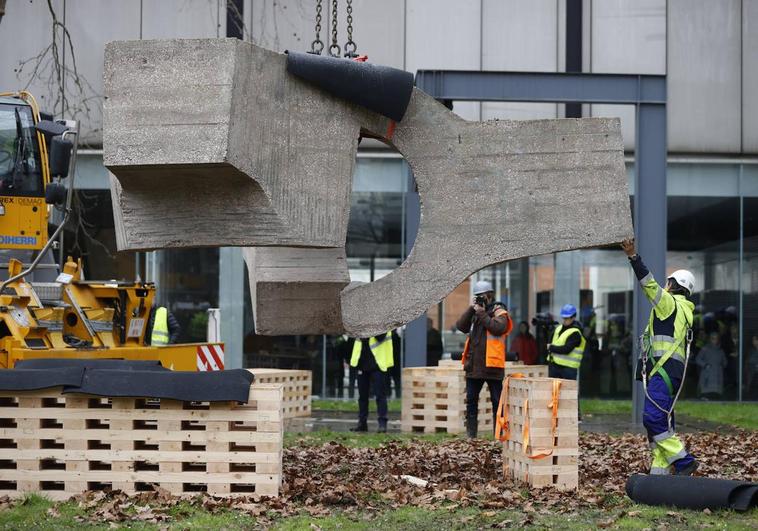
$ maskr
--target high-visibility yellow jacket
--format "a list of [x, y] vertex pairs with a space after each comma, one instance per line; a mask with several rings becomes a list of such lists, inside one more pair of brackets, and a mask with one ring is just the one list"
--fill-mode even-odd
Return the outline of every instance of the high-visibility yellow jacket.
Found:
[[166, 307], [160, 307], [156, 309], [154, 322], [151, 337], [151, 345], [167, 345], [169, 342], [168, 312]]
[[580, 344], [567, 354], [549, 353], [549, 361], [557, 365], [563, 366], [576, 369], [580, 367], [586, 344], [586, 340], [578, 327], [571, 326], [564, 329], [563, 325], [559, 325], [555, 329], [551, 343], [551, 345], [559, 347], [565, 345], [569, 337], [574, 334], [579, 334], [580, 338]]
[[[369, 337], [368, 343], [377, 365], [382, 372], [386, 372], [388, 368], [392, 367], [394, 364], [392, 338], [391, 332], [387, 332], [384, 336], [378, 339], [375, 337]], [[354, 345], [350, 362], [350, 366], [357, 367], [359, 362], [364, 339], [356, 338]]]

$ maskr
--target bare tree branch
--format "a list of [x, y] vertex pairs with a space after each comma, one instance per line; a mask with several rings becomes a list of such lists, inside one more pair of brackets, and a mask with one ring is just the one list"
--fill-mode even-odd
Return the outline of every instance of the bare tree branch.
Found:
[[[64, 22], [59, 19], [51, 0], [46, 0], [50, 21], [50, 40], [36, 55], [20, 60], [15, 71], [17, 79], [22, 82], [24, 90], [28, 90], [32, 84], [40, 84], [48, 88], [47, 94], [37, 94], [39, 100], [48, 102], [48, 109], [63, 118], [75, 119], [81, 123], [91, 124], [93, 106], [101, 106], [102, 97], [79, 71], [74, 43], [70, 33]], [[97, 132], [101, 128], [97, 128], [86, 132]], [[86, 146], [85, 140], [82, 144], [82, 148]]]

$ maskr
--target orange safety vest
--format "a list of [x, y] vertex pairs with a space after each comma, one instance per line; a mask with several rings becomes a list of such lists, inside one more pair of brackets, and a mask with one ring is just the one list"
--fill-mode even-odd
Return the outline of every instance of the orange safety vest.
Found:
[[[506, 338], [513, 329], [513, 323], [507, 311], [497, 307], [494, 314], [495, 317], [505, 316], [506, 320], [506, 330], [502, 335], [497, 336], [487, 331], [486, 348], [486, 367], [491, 368], [504, 368], [506, 356]], [[470, 337], [467, 338], [462, 356], [462, 364], [465, 364], [469, 352], [470, 344]]]

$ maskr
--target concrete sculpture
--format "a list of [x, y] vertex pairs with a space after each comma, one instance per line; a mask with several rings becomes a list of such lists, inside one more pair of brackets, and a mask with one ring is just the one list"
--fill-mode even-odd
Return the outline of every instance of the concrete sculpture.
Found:
[[[286, 71], [286, 57], [234, 39], [115, 42], [106, 47], [104, 128], [104, 160], [114, 175], [112, 185], [119, 249], [212, 246], [255, 246], [246, 252], [257, 330], [261, 334], [338, 333], [366, 337], [411, 321], [441, 299], [470, 274], [488, 265], [526, 256], [615, 243], [632, 234], [619, 120], [602, 118], [525, 121], [465, 122], [420, 90], [413, 89], [402, 119], [397, 122], [359, 105], [338, 98]], [[398, 269], [374, 283], [349, 285], [344, 250], [354, 160], [360, 133], [384, 139], [403, 154], [413, 170], [421, 201], [421, 221], [413, 252]], [[296, 326], [283, 305], [259, 302], [284, 299], [306, 305], [313, 318]]]

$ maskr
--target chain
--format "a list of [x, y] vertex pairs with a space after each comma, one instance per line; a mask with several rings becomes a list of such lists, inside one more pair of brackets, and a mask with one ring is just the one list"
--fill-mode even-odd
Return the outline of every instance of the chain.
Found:
[[324, 43], [320, 40], [320, 36], [322, 15], [322, 0], [317, 0], [316, 13], [315, 34], [316, 38], [311, 45], [311, 49], [308, 53], [320, 55], [324, 48]]
[[341, 53], [341, 49], [337, 42], [338, 38], [337, 29], [337, 22], [338, 0], [333, 0], [332, 3], [332, 43], [329, 48], [329, 55], [333, 57], [339, 57]]
[[353, 20], [352, 13], [353, 10], [352, 5], [352, 0], [347, 0], [347, 33], [348, 39], [344, 46], [344, 56], [351, 58], [357, 57], [357, 46], [352, 37], [352, 33], [353, 29], [352, 24]]

